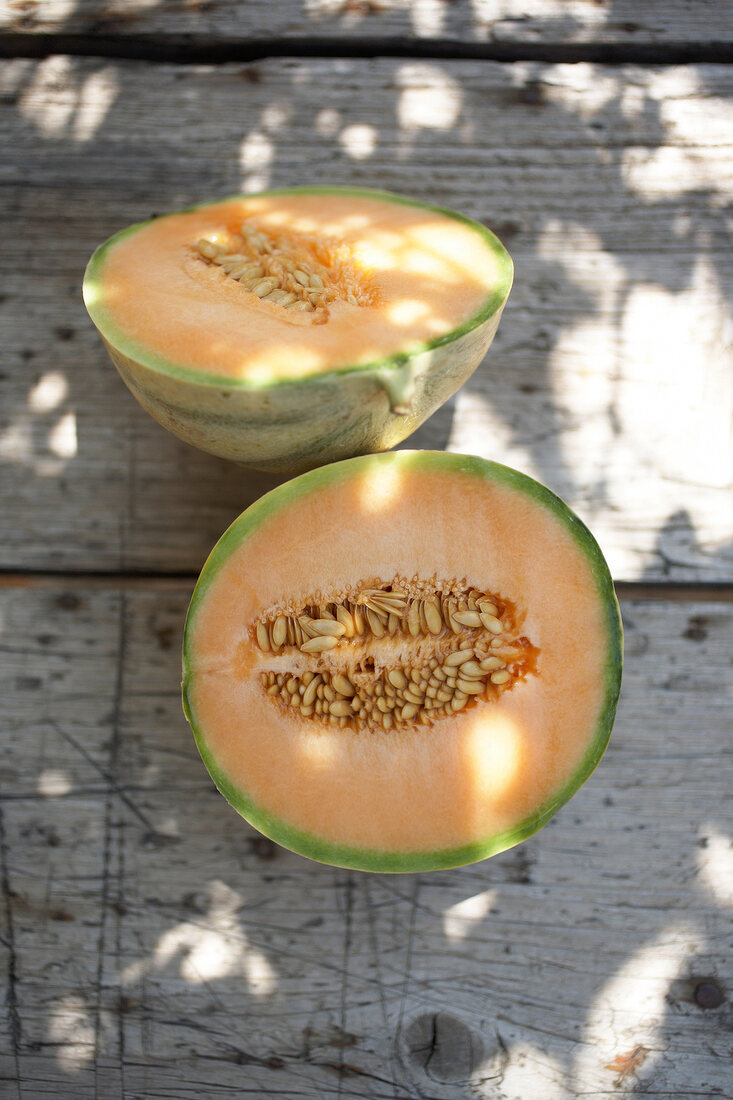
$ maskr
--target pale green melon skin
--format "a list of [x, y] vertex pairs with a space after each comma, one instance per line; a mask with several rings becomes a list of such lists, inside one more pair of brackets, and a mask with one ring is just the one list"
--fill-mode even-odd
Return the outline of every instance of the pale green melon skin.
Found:
[[[465, 383], [484, 357], [494, 337], [502, 311], [450, 343], [413, 356], [402, 366], [327, 372], [296, 382], [252, 390], [223, 386], [203, 385], [194, 380], [162, 374], [134, 359], [104, 340], [105, 346], [122, 379], [144, 409], [165, 428], [184, 441], [217, 456], [271, 473], [296, 474], [341, 459], [390, 449], [412, 433]], [[404, 384], [409, 392], [403, 404], [398, 393], [389, 393], [389, 383]]]
[[454, 330], [420, 348], [367, 365], [346, 365], [321, 373], [313, 373], [297, 379], [277, 379], [255, 383], [213, 375], [167, 361], [134, 343], [115, 324], [113, 315], [99, 304], [106, 251], [122, 237], [137, 231], [147, 223], [129, 227], [100, 246], [90, 260], [84, 280], [84, 301], [118, 373], [140, 404], [157, 422], [181, 439], [206, 452], [261, 470], [279, 474], [294, 474], [355, 455], [388, 450], [406, 438], [461, 387], [480, 364], [493, 341], [512, 284], [513, 266], [507, 251], [487, 228], [454, 212], [386, 192], [345, 188], [293, 188], [278, 193], [334, 193], [373, 197], [437, 211], [472, 227], [499, 261], [498, 284], [477, 313]]

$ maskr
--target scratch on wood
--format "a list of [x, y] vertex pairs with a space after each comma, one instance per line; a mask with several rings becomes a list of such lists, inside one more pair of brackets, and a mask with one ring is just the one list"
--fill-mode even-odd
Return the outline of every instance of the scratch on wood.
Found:
[[418, 898], [420, 887], [420, 876], [415, 874], [412, 890], [405, 960], [405, 967], [398, 1023], [398, 1032], [401, 1032], [407, 1000], [411, 970], [413, 947], [418, 906]]
[[368, 924], [370, 945], [374, 963], [375, 978], [378, 990], [383, 1025], [388, 1026], [388, 1016], [385, 993], [381, 970], [381, 958], [378, 944], [375, 920], [375, 914], [369, 877], [364, 879], [367, 920]]
[[17, 961], [12, 908], [12, 901], [9, 881], [7, 841], [5, 827], [4, 813], [0, 804], [0, 871], [5, 910], [7, 932], [6, 943], [8, 954], [8, 982], [6, 998], [8, 1013], [8, 1029], [12, 1044], [18, 1097], [22, 1097], [19, 1053], [21, 1037], [21, 1025], [17, 999]]
[[[123, 948], [122, 941], [122, 920], [126, 911], [124, 901], [125, 843], [124, 829], [126, 824], [121, 820], [119, 824], [118, 843], [118, 865], [117, 890], [114, 905], [116, 920], [115, 953], [117, 973], [121, 973]], [[118, 1055], [120, 1070], [120, 1083], [122, 1100], [125, 1096], [125, 1069], [126, 1055], [125, 1032], [125, 1014], [122, 1010], [117, 1013], [118, 1025]]]
[[[97, 955], [96, 996], [94, 1011], [94, 1099], [100, 1100], [99, 1059], [101, 1043], [102, 1008], [104, 967], [106, 938], [106, 926], [110, 897], [111, 872], [110, 868], [113, 830], [113, 812], [115, 792], [110, 784], [107, 792], [105, 810], [102, 883], [100, 902], [101, 911]], [[127, 595], [122, 591], [119, 595], [119, 608], [117, 634], [117, 663], [112, 714], [112, 724], [107, 772], [112, 778], [112, 784], [116, 784], [117, 763], [119, 751], [122, 704], [124, 681], [124, 659], [127, 631]], [[121, 872], [122, 863], [118, 880], [118, 894], [122, 889]]]
[[[342, 1036], [346, 1033], [348, 977], [352, 935], [353, 901], [354, 881], [352, 872], [348, 870], [346, 874], [345, 889], [345, 917], [344, 942], [340, 1011], [340, 1030]], [[337, 1098], [341, 1100], [343, 1080], [346, 1072], [344, 1055], [345, 1051], [343, 1045], [340, 1050], [339, 1067], [339, 1076]]]
[[156, 830], [153, 824], [144, 812], [135, 804], [126, 791], [119, 784], [115, 776], [109, 770], [102, 767], [68, 731], [64, 730], [56, 721], [50, 721], [50, 725], [59, 736], [75, 749], [90, 766], [105, 780], [106, 786], [105, 791], [116, 795], [132, 812], [151, 834], [155, 834]]

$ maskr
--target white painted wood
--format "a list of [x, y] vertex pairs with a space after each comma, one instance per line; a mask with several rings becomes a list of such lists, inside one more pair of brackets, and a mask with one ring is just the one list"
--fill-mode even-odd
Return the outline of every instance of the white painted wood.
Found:
[[277, 5], [264, 0], [187, 0], [104, 0], [1, 0], [0, 5], [0, 29], [22, 33], [64, 33], [80, 35], [114, 35], [132, 39], [243, 42], [256, 38], [319, 38], [357, 41], [361, 38], [390, 39], [441, 39], [456, 43], [539, 44], [609, 43], [630, 46], [730, 42], [733, 37], [733, 17], [729, 5], [711, 0], [646, 0], [642, 7], [631, 0], [409, 0], [281, 0]]
[[[515, 850], [473, 867], [419, 876], [351, 874], [311, 863], [258, 838], [213, 789], [196, 752], [178, 702], [179, 640], [188, 591], [2, 590], [2, 689], [6, 750], [2, 772], [3, 944], [11, 976], [8, 1016], [18, 1027], [1, 1030], [0, 1077], [3, 1098], [61, 1096], [220, 1100], [224, 1096], [544, 1100], [649, 1095], [674, 1099], [729, 1096], [731, 1004], [733, 982], [730, 715], [731, 604], [626, 602], [627, 666], [619, 715], [609, 750], [593, 778], [539, 835]], [[695, 1000], [695, 987], [708, 978], [724, 991], [725, 1004], [704, 1010]]]
[[94, 246], [116, 229], [152, 214], [243, 189], [323, 181], [381, 186], [453, 206], [488, 223], [502, 236], [516, 259], [515, 286], [486, 365], [408, 444], [479, 453], [522, 468], [561, 493], [594, 529], [618, 579], [731, 580], [733, 569], [730, 425], [733, 407], [729, 303], [733, 274], [726, 208], [733, 191], [731, 70], [713, 66], [666, 69], [386, 61], [280, 61], [218, 68], [184, 68], [54, 57], [40, 63], [16, 60], [2, 66], [1, 175], [11, 227], [0, 252], [3, 397], [0, 418], [1, 563], [6, 568], [197, 571], [212, 544], [236, 513], [276, 482], [201, 454], [169, 437], [136, 406], [109, 363], [79, 301], [83, 267]]

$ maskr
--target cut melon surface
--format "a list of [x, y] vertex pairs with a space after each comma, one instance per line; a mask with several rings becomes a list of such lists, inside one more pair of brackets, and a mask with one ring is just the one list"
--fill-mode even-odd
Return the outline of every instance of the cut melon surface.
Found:
[[329, 187], [292, 189], [226, 199], [164, 216], [124, 229], [96, 249], [84, 278], [84, 302], [122, 378], [146, 410], [176, 435], [207, 451], [272, 471], [296, 471], [356, 453], [385, 449], [402, 440], [458, 388], [483, 358], [494, 336], [512, 282], [513, 262], [489, 229], [457, 213], [386, 192]]
[[336, 463], [283, 484], [250, 507], [224, 534], [205, 564], [189, 607], [184, 640], [184, 707], [204, 762], [222, 793], [242, 815], [270, 838], [308, 857], [341, 866], [377, 871], [427, 870], [458, 865], [494, 854], [534, 834], [586, 779], [601, 758], [611, 731], [620, 684], [622, 653], [620, 617], [612, 583], [600, 550], [586, 527], [555, 495], [525, 475], [482, 459], [435, 452], [399, 452]]

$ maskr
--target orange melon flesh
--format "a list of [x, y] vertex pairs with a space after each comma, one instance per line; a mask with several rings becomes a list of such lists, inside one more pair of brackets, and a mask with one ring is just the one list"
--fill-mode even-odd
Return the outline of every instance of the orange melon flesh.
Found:
[[[531, 480], [493, 464], [452, 455], [403, 452], [346, 461], [293, 480], [253, 506], [224, 537], [205, 568], [189, 613], [184, 660], [186, 705], [207, 765], [229, 799], [262, 829], [297, 850], [347, 866], [405, 870], [464, 862], [506, 847], [534, 831], [589, 774], [603, 751], [610, 729], [620, 676], [620, 630], [617, 607], [604, 562], [590, 534], [557, 498]], [[320, 593], [325, 600], [365, 579], [418, 576], [496, 591], [517, 605], [524, 633], [538, 649], [536, 669], [500, 696], [430, 724], [383, 730], [335, 729], [274, 706], [260, 684], [260, 672], [273, 668], [273, 656], [258, 649], [251, 630], [265, 609], [305, 605]]]
[[[121, 333], [127, 347], [142, 349], [166, 361], [207, 374], [254, 382], [316, 374], [347, 365], [360, 366], [404, 353], [446, 336], [476, 315], [506, 276], [494, 237], [466, 220], [426, 207], [360, 193], [283, 192], [228, 200], [154, 220], [118, 237], [107, 249], [93, 296], [94, 319], [105, 330]], [[222, 227], [234, 231], [249, 218], [269, 232], [285, 231], [314, 235], [346, 245], [374, 295], [374, 303], [365, 307], [338, 301], [331, 306], [327, 324], [313, 324], [311, 318], [261, 300], [217, 267], [204, 264], [193, 249], [198, 239]]]

